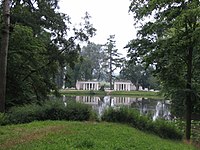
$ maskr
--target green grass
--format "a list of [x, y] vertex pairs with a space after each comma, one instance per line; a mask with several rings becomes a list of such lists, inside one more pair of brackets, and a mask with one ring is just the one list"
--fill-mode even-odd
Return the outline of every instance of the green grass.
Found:
[[164, 98], [160, 95], [161, 94], [157, 92], [145, 91], [113, 91], [109, 94], [115, 96], [124, 96], [137, 97], [152, 98], [158, 99], [162, 99]]
[[107, 95], [107, 93], [103, 91], [96, 91], [90, 90], [92, 91], [88, 90], [60, 90], [59, 92], [64, 95], [76, 96], [83, 95]]
[[107, 95], [116, 96], [120, 96], [137, 97], [151, 98], [155, 99], [162, 99], [164, 98], [160, 95], [161, 94], [157, 92], [145, 91], [104, 91], [106, 92], [102, 91], [97, 91], [81, 90], [60, 90], [60, 93], [66, 95], [74, 96], [79, 95], [98, 95], [103, 96]]
[[104, 123], [90, 122], [78, 122], [56, 121], [46, 121], [42, 122], [34, 122], [27, 124], [13, 125], [5, 126], [1, 126], [0, 131], [0, 149], [3, 150], [45, 150], [89, 150], [87, 149], [96, 150], [154, 150], [196, 150], [193, 146], [176, 141], [165, 140], [153, 135], [148, 134], [144, 133], [126, 125], [110, 123], [102, 122]]

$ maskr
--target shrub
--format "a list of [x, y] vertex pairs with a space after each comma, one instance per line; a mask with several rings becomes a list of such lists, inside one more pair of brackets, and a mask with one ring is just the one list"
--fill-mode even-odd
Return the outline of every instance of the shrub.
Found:
[[91, 107], [85, 104], [79, 103], [73, 101], [69, 101], [66, 107], [62, 101], [54, 100], [56, 101], [47, 101], [42, 104], [43, 105], [31, 104], [19, 107], [15, 107], [11, 108], [7, 114], [8, 118], [8, 124], [13, 124], [26, 123], [31, 122], [36, 120], [40, 121], [47, 120], [72, 120], [81, 121], [85, 120], [96, 119], [97, 117], [95, 116], [97, 116], [93, 111]]
[[176, 128], [174, 123], [165, 121], [166, 120], [158, 120], [160, 119], [156, 120], [154, 123], [155, 125], [155, 129], [152, 131], [156, 134], [163, 138], [176, 139], [182, 139], [183, 135], [181, 131]]
[[49, 101], [45, 102], [42, 106], [41, 104], [41, 110], [40, 112], [36, 114], [38, 116], [39, 120], [64, 120], [65, 117], [66, 109], [65, 105], [60, 101], [59, 101], [53, 100], [55, 101]]
[[104, 112], [104, 113], [102, 116], [102, 120], [110, 122], [113, 122], [126, 123], [140, 130], [149, 132], [157, 135], [163, 138], [176, 139], [182, 139], [183, 136], [181, 132], [175, 128], [175, 127], [171, 121], [170, 123], [168, 122], [163, 120], [159, 120], [153, 121], [149, 118], [145, 116], [141, 116], [136, 110], [127, 108], [125, 107], [123, 107], [118, 109], [114, 108], [110, 108]]
[[132, 124], [133, 122], [135, 125], [135, 117], [136, 119], [138, 114], [134, 111], [131, 111], [128, 109], [124, 107], [120, 107], [122, 108], [110, 108], [105, 111], [102, 116], [102, 120], [111, 122], [115, 122], [128, 123], [128, 122]]
[[67, 109], [66, 116], [67, 120], [81, 121], [85, 120], [89, 120], [93, 118], [94, 113], [92, 109], [92, 108], [87, 105], [82, 103], [78, 103], [73, 101], [69, 101], [67, 105]]
[[35, 120], [39, 120], [38, 116], [39, 112], [40, 114], [41, 106], [34, 104], [30, 104], [26, 105], [18, 107], [12, 107], [7, 114], [8, 118], [8, 123], [11, 124], [27, 123]]
[[0, 125], [4, 125], [7, 124], [7, 115], [4, 113], [0, 113]]

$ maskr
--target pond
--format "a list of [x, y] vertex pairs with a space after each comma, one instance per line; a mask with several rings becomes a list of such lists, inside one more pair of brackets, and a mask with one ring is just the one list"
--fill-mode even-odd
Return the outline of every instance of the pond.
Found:
[[157, 99], [158, 100], [145, 98], [126, 97], [122, 97], [106, 96], [102, 97], [94, 96], [73, 96], [75, 97], [69, 96], [65, 96], [64, 94], [63, 98], [63, 102], [67, 105], [67, 100], [69, 99], [73, 99], [78, 102], [84, 103], [92, 106], [92, 107], [97, 113], [100, 117], [103, 114], [104, 110], [105, 110], [110, 107], [117, 107], [126, 106], [129, 108], [133, 108], [139, 110], [140, 114], [143, 115], [147, 115], [153, 119], [154, 120], [158, 118], [162, 118], [168, 120], [170, 120], [172, 116], [170, 112], [170, 103], [168, 102], [170, 101]]

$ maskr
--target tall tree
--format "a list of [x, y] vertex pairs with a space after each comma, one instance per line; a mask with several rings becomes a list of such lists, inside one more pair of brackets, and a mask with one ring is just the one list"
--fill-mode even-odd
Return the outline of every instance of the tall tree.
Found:
[[[129, 10], [133, 12], [136, 23], [141, 23], [140, 30], [138, 31], [138, 35], [137, 39], [132, 40], [128, 45], [129, 49], [129, 55], [133, 61], [139, 58], [148, 65], [149, 64], [156, 64], [156, 73], [161, 81], [165, 89], [172, 99], [172, 102], [174, 102], [174, 96], [181, 92], [185, 99], [185, 108], [186, 112], [185, 116], [186, 120], [186, 139], [190, 141], [191, 129], [191, 115], [193, 111], [194, 105], [195, 100], [199, 99], [198, 95], [199, 83], [196, 75], [199, 70], [199, 66], [198, 68], [199, 60], [196, 58], [199, 58], [200, 44], [200, 25], [199, 21], [200, 15], [200, 4], [199, 0], [167, 0], [169, 1], [159, 0], [152, 1], [144, 0], [140, 0], [134, 1], [132, 0]], [[147, 19], [147, 17], [151, 17], [151, 19]], [[179, 97], [180, 101], [182, 99]]]
[[125, 63], [125, 65], [120, 71], [120, 78], [122, 79], [129, 80], [136, 86], [136, 90], [139, 90], [139, 86], [142, 86], [144, 88], [153, 89], [157, 89], [159, 88], [157, 82], [156, 78], [152, 75], [154, 70], [153, 67], [149, 66], [150, 67], [146, 68], [140, 64], [130, 63]]
[[114, 48], [116, 47], [115, 43], [116, 43], [115, 39], [115, 35], [110, 35], [108, 39], [107, 38], [107, 43], [105, 45], [104, 51], [105, 55], [104, 60], [103, 68], [106, 68], [108, 76], [109, 80], [108, 78], [110, 85], [110, 89], [113, 89], [112, 84], [113, 86], [113, 82], [114, 74], [113, 74], [116, 69], [121, 67], [122, 65], [122, 63], [124, 60], [125, 59], [119, 56], [122, 54], [118, 53], [118, 49]]
[[[9, 5], [11, 9], [11, 19], [12, 29], [10, 39], [13, 43], [9, 46], [8, 61], [8, 71], [7, 78], [8, 76], [7, 84], [6, 103], [7, 109], [14, 105], [35, 102], [39, 102], [46, 99], [50, 91], [57, 91], [57, 88], [55, 84], [55, 79], [59, 70], [60, 70], [67, 65], [74, 66], [78, 58], [79, 60], [80, 47], [78, 43], [81, 41], [87, 41], [94, 34], [95, 30], [89, 21], [90, 15], [86, 13], [82, 24], [77, 28], [71, 26], [70, 18], [65, 14], [58, 12], [58, 0], [13, 0], [11, 4]], [[68, 36], [70, 28], [73, 28], [72, 32], [72, 36]]]
[[3, 16], [2, 20], [1, 39], [0, 58], [0, 112], [4, 112], [5, 110], [5, 103], [6, 85], [6, 79], [7, 61], [7, 57], [9, 41], [9, 37], [10, 19], [10, 0], [4, 0], [3, 3]]
[[7, 72], [7, 78], [6, 107], [10, 107], [14, 105], [27, 103], [31, 101], [34, 96], [35, 96], [37, 100], [43, 99], [47, 98], [45, 97], [53, 86], [53, 82], [50, 77], [53, 72], [55, 73], [57, 69], [57, 64], [53, 63], [49, 65], [41, 70], [39, 70], [34, 74], [32, 74], [27, 77], [27, 72], [33, 71], [49, 61], [48, 56], [44, 56], [45, 53], [47, 53], [46, 45], [40, 37], [34, 37], [33, 32], [30, 27], [19, 25], [15, 25], [14, 29], [10, 37], [10, 42], [13, 43], [9, 45], [8, 61]]
[[73, 86], [74, 88], [76, 80], [94, 80], [94, 79], [99, 81], [105, 79], [104, 74], [105, 76], [105, 72], [103, 70], [102, 66], [104, 55], [103, 48], [102, 50], [102, 45], [93, 43], [92, 42], [88, 42], [88, 44], [81, 49], [80, 56], [81, 56], [79, 60], [75, 65], [75, 67], [73, 68], [67, 67], [67, 75], [68, 85], [69, 87]]
[[88, 43], [88, 45], [83, 47], [82, 50], [81, 55], [83, 59], [81, 66], [82, 70], [85, 70], [85, 80], [91, 79], [95, 79], [100, 80], [101, 78], [101, 66], [103, 61], [104, 55], [102, 48], [102, 45], [97, 44], [93, 43]]

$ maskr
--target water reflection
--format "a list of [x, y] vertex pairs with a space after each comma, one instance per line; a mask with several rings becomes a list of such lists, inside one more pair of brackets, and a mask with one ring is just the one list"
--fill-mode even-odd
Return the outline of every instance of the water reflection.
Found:
[[[158, 118], [171, 119], [171, 115], [169, 107], [170, 107], [170, 105], [167, 101], [161, 100], [153, 100], [145, 98], [124, 97], [115, 97], [107, 96], [103, 97], [89, 96], [77, 96], [73, 98], [78, 102], [84, 103], [92, 106], [92, 107], [98, 114], [100, 116], [103, 114], [104, 110], [110, 107], [115, 107], [126, 106], [130, 108], [134, 108], [138, 110], [139, 110], [140, 114], [142, 114], [150, 116], [154, 120]], [[67, 105], [67, 99], [70, 97], [63, 96], [63, 100], [65, 105]], [[69, 98], [72, 99], [72, 97]]]

